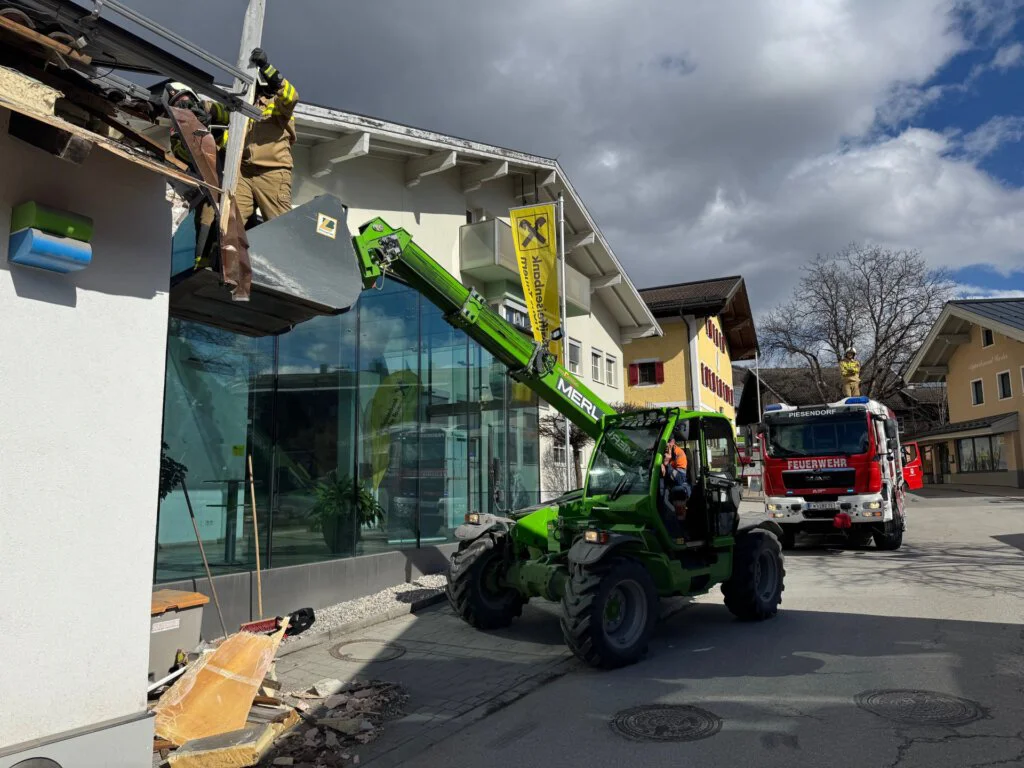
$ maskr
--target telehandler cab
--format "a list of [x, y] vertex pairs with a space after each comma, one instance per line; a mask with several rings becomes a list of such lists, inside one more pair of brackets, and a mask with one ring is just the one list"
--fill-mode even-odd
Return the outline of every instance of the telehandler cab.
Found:
[[[455, 612], [475, 628], [492, 629], [508, 626], [532, 597], [562, 602], [561, 625], [566, 643], [576, 656], [594, 667], [612, 668], [634, 663], [645, 654], [659, 615], [659, 597], [702, 595], [720, 583], [727, 609], [742, 620], [764, 620], [776, 615], [784, 587], [784, 565], [780, 541], [782, 529], [770, 522], [740, 529], [738, 465], [732, 426], [722, 414], [666, 408], [619, 414], [558, 363], [546, 346], [531, 340], [495, 312], [476, 291], [466, 288], [413, 242], [410, 234], [376, 219], [364, 225], [353, 241], [365, 288], [393, 272], [445, 312], [446, 321], [463, 330], [509, 368], [511, 374], [596, 440], [583, 488], [536, 507], [514, 511], [504, 516], [470, 512], [455, 533], [460, 545], [452, 556], [446, 593]], [[660, 474], [661, 458], [671, 437], [685, 450], [690, 494], [685, 501], [685, 522], [676, 516], [680, 493], [667, 494]]]

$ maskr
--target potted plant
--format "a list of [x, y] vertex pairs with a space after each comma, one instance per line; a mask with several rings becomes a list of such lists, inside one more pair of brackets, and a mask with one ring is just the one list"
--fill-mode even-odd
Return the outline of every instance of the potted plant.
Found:
[[357, 485], [350, 476], [340, 474], [334, 469], [315, 488], [315, 502], [311, 511], [309, 527], [312, 532], [321, 532], [331, 554], [351, 554], [364, 525], [375, 525], [384, 519], [384, 509], [365, 486]]

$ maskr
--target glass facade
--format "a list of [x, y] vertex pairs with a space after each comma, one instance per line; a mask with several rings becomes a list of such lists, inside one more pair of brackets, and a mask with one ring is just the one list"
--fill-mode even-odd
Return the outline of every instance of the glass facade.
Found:
[[169, 332], [164, 427], [167, 456], [186, 465], [188, 496], [175, 488], [160, 504], [155, 581], [173, 581], [203, 574], [188, 508], [189, 500], [214, 574], [255, 569], [256, 548], [247, 465], [252, 458], [261, 566], [269, 568], [448, 542], [468, 510], [496, 512], [540, 502], [538, 412], [536, 396], [506, 375], [505, 368], [469, 338], [446, 323], [438, 309], [404, 285], [390, 278], [380, 290], [366, 290], [354, 310], [342, 316], [316, 318], [277, 338], [250, 338], [191, 322], [172, 319]]

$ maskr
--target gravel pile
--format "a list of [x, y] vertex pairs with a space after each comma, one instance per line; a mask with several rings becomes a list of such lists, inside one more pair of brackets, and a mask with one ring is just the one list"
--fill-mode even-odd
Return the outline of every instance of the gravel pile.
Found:
[[[347, 623], [383, 614], [400, 605], [407, 605], [442, 593], [447, 583], [445, 574], [422, 576], [413, 582], [400, 584], [366, 597], [340, 603], [315, 611], [316, 620], [308, 634], [317, 634], [334, 630]], [[305, 637], [304, 634], [282, 640], [285, 645]]]

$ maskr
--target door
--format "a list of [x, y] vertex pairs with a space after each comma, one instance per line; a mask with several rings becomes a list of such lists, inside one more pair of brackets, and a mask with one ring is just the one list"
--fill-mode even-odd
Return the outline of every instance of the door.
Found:
[[910, 491], [921, 489], [923, 485], [923, 467], [918, 445], [915, 441], [902, 446], [903, 470], [903, 476]]

